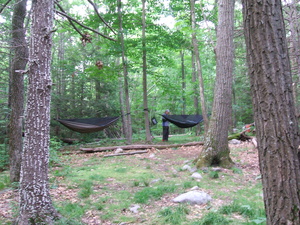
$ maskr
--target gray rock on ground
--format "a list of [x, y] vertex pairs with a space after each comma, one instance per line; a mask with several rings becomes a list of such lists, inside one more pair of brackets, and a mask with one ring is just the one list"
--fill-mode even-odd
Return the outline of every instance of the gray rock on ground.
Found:
[[189, 191], [189, 192], [182, 194], [177, 197], [173, 199], [173, 202], [178, 203], [185, 203], [196, 204], [200, 205], [205, 204], [211, 201], [212, 200], [211, 196], [204, 192], [194, 191]]

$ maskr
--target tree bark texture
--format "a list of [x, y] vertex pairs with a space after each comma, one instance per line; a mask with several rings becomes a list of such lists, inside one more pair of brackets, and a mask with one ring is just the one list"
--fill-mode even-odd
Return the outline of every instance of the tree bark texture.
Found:
[[243, 10], [245, 34], [247, 48], [248, 70], [250, 77], [257, 139], [259, 156], [259, 161], [262, 178], [264, 198], [268, 225], [281, 224], [288, 224], [293, 225], [300, 224], [300, 191], [299, 138], [299, 132], [298, 123], [296, 118], [292, 92], [292, 81], [290, 63], [287, 46], [286, 37], [281, 1], [279, 0], [260, 1], [254, 0], [243, 0]]
[[28, 92], [26, 109], [25, 130], [25, 137], [22, 158], [20, 185], [20, 213], [16, 223], [20, 225], [37, 224], [53, 224], [53, 219], [59, 216], [52, 205], [48, 183], [49, 140], [50, 126], [50, 110], [51, 88], [52, 84], [50, 75], [51, 57], [53, 14], [54, 0], [40, 0], [32, 2], [32, 18], [28, 78]]
[[198, 168], [214, 165], [225, 167], [231, 167], [233, 163], [230, 157], [230, 152], [228, 144], [228, 133], [230, 122], [230, 118], [232, 115], [232, 93], [233, 71], [233, 55], [234, 49], [233, 45], [234, 7], [234, 0], [219, 0], [218, 2], [219, 14], [218, 18], [217, 41], [216, 51], [217, 59], [217, 69], [213, 108], [209, 126], [207, 134], [206, 133], [204, 148], [197, 160], [196, 164]]
[[298, 8], [299, 2], [299, 0], [293, 0], [288, 4], [286, 4], [286, 10], [285, 10], [287, 17], [286, 15], [287, 26], [290, 33], [289, 41], [291, 46], [290, 49], [289, 53], [291, 61], [291, 69], [292, 75], [294, 78], [294, 83], [293, 87], [294, 99], [296, 110], [296, 115], [299, 116], [299, 107], [297, 103], [297, 94], [300, 77], [300, 28], [299, 19], [298, 19], [300, 15]]
[[21, 162], [21, 156], [23, 145], [23, 139], [22, 135], [23, 129], [24, 100], [24, 79], [22, 71], [24, 71], [28, 60], [28, 47], [26, 42], [25, 35], [26, 31], [24, 26], [24, 22], [26, 15], [26, 10], [27, 0], [20, 1], [16, 1], [14, 8], [13, 16], [12, 21], [12, 51], [13, 57], [11, 66], [10, 79], [10, 104], [11, 112], [10, 116], [9, 133], [9, 144], [10, 166], [10, 182], [19, 182], [20, 178]]

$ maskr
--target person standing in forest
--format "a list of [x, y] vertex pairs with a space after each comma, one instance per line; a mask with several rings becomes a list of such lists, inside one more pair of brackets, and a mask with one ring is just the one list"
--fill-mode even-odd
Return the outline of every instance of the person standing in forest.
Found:
[[[169, 133], [169, 121], [167, 121], [163, 116], [162, 119], [163, 133], [163, 137], [162, 141], [168, 141]], [[170, 114], [170, 110], [168, 108], [163, 115], [168, 115]]]

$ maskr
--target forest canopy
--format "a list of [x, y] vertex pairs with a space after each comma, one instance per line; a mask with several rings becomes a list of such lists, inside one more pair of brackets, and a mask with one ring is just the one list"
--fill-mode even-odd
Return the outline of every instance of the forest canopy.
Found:
[[[56, 4], [56, 9], [53, 39], [52, 77], [53, 83], [51, 109], [51, 118], [81, 118], [115, 116], [122, 116], [120, 98], [120, 93], [123, 89], [121, 53], [122, 49], [118, 40], [119, 36], [119, 20], [116, 1], [61, 1]], [[147, 89], [149, 117], [158, 116], [167, 108], [171, 110], [173, 114], [201, 114], [199, 99], [198, 79], [193, 75], [193, 63], [191, 41], [191, 26], [188, 1], [149, 1], [146, 7], [147, 79]], [[128, 83], [133, 129], [136, 134], [144, 129], [143, 112], [142, 65], [141, 6], [138, 1], [122, 2], [122, 19], [128, 78]], [[214, 0], [204, 0], [196, 5], [196, 21], [205, 97], [208, 113], [211, 113], [216, 64], [214, 49], [216, 38], [217, 11]], [[245, 123], [253, 122], [249, 83], [247, 77], [245, 65], [245, 47], [242, 33], [241, 4], [237, 2], [235, 13], [235, 63], [233, 95], [234, 99], [233, 104], [234, 116], [233, 127], [241, 126]], [[10, 37], [11, 5], [1, 13], [1, 53], [1, 103], [1, 129], [5, 132], [8, 116], [8, 95], [9, 47]], [[51, 133], [58, 132], [57, 123], [52, 119], [51, 124]], [[68, 131], [63, 130], [62, 134], [71, 135]], [[27, 27], [29, 23], [29, 18], [27, 18]], [[100, 62], [101, 66], [96, 64]]]

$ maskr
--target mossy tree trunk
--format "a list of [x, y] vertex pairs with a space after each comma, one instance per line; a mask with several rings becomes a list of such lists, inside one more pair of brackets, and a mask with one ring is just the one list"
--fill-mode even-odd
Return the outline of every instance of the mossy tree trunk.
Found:
[[218, 6], [219, 10], [217, 36], [217, 44], [216, 49], [217, 63], [216, 80], [214, 98], [213, 108], [208, 130], [206, 134], [204, 147], [198, 158], [196, 160], [196, 165], [198, 168], [210, 166], [219, 166], [227, 168], [232, 166], [233, 163], [230, 157], [230, 152], [228, 144], [228, 133], [232, 112], [232, 91], [233, 69], [233, 56], [234, 48], [233, 44], [234, 8], [234, 0], [218, 0]]
[[259, 1], [255, 0], [242, 0], [243, 6], [244, 26], [247, 49], [248, 71], [251, 83], [252, 98], [254, 109], [254, 118], [255, 122], [258, 147], [259, 161], [262, 178], [264, 198], [268, 225], [281, 224], [300, 225], [300, 170], [299, 131], [292, 91], [292, 80], [290, 62], [288, 51], [284, 21], [282, 10], [282, 5], [280, 0]]

